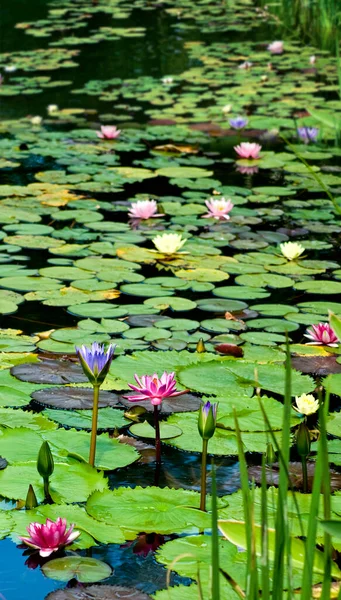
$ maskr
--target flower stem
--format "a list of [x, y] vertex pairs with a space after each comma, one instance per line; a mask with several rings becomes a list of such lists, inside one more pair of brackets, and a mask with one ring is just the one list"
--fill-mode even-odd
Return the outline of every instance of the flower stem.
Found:
[[44, 491], [45, 503], [46, 501], [49, 505], [52, 501], [49, 490], [49, 478], [47, 477], [48, 478], [44, 478]]
[[207, 439], [203, 439], [202, 453], [201, 474], [201, 478], [200, 501], [200, 510], [205, 511], [206, 509], [206, 473], [207, 457], [208, 441]]
[[96, 443], [97, 437], [98, 408], [99, 396], [99, 390], [100, 386], [97, 384], [93, 384], [93, 400], [92, 423], [91, 437], [90, 446], [89, 463], [91, 466], [95, 466]]
[[160, 431], [159, 414], [159, 410], [157, 405], [154, 405], [154, 416], [155, 436], [156, 458], [157, 465], [161, 463], [161, 446]]
[[302, 465], [303, 485], [303, 492], [306, 493], [308, 492], [308, 480], [307, 463], [307, 458], [302, 456], [301, 459]]

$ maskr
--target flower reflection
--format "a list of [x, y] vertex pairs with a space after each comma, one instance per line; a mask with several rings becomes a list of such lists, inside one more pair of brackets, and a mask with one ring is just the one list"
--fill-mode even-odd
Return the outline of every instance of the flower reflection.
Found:
[[257, 166], [236, 166], [236, 171], [244, 175], [252, 175], [258, 173], [258, 169], [259, 170]]

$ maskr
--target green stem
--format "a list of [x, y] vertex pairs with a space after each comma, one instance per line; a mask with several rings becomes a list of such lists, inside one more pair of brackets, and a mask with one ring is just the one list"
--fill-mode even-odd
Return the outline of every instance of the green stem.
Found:
[[44, 494], [45, 502], [49, 503], [53, 502], [52, 501], [49, 490], [49, 478], [45, 478], [44, 481]]
[[207, 458], [208, 440], [204, 439], [203, 440], [202, 452], [201, 475], [200, 506], [200, 510], [205, 511], [206, 509], [206, 474]]
[[92, 425], [90, 446], [89, 463], [91, 466], [95, 466], [96, 443], [97, 439], [97, 432], [98, 414], [99, 392], [100, 386], [97, 384], [93, 384], [93, 402], [92, 421]]
[[307, 465], [307, 461], [306, 457], [301, 457], [302, 466], [303, 484], [303, 492], [306, 493], [308, 492], [308, 478]]
[[155, 437], [156, 459], [156, 463], [159, 464], [161, 463], [161, 444], [160, 431], [159, 414], [159, 410], [157, 405], [154, 405], [154, 415]]

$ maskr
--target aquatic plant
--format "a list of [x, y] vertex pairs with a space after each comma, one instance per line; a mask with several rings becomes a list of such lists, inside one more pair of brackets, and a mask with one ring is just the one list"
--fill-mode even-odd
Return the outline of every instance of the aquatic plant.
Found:
[[313, 414], [318, 411], [319, 405], [319, 401], [311, 394], [304, 394], [295, 397], [296, 406], [293, 406], [294, 410], [303, 415], [307, 416]]
[[92, 425], [90, 446], [89, 463], [93, 467], [95, 463], [96, 446], [98, 413], [99, 389], [107, 375], [114, 355], [115, 345], [110, 344], [106, 352], [103, 345], [93, 342], [91, 347], [84, 346], [76, 347], [76, 351], [82, 367], [85, 374], [89, 380], [93, 387]]
[[48, 501], [50, 500], [49, 484], [49, 480], [54, 471], [54, 460], [50, 448], [48, 441], [44, 441], [41, 446], [38, 456], [37, 463], [37, 469], [39, 473], [43, 479], [44, 483], [44, 488], [45, 500]]
[[21, 541], [30, 547], [39, 550], [40, 557], [48, 557], [54, 552], [56, 552], [62, 548], [73, 543], [80, 535], [81, 531], [74, 531], [74, 524], [69, 525], [71, 526], [67, 530], [67, 522], [65, 518], [58, 517], [55, 522], [47, 518], [45, 525], [35, 521], [26, 528], [30, 537], [20, 537]]
[[181, 234], [171, 233], [166, 233], [159, 235], [155, 236], [152, 241], [157, 249], [160, 253], [167, 254], [171, 255], [177, 253], [182, 247], [186, 243], [187, 239], [183, 239]]
[[238, 64], [238, 68], [244, 70], [244, 69], [247, 70], [251, 68], [253, 64], [251, 61], [245, 61], [239, 65]]
[[284, 50], [284, 45], [283, 41], [275, 41], [271, 43], [267, 46], [267, 48], [271, 54], [282, 54]]
[[96, 131], [96, 136], [97, 134], [98, 138], [105, 139], [109, 140], [116, 139], [120, 136], [121, 132], [116, 126], [101, 126], [100, 131]]
[[248, 123], [248, 119], [245, 117], [237, 116], [237, 117], [229, 119], [229, 122], [232, 128], [237, 129], [237, 130], [242, 129], [246, 127]]
[[280, 249], [282, 253], [282, 255], [290, 261], [294, 261], [295, 260], [301, 256], [305, 250], [305, 248], [300, 243], [294, 242], [285, 242], [281, 244], [280, 245]]
[[164, 216], [165, 215], [157, 212], [157, 204], [155, 200], [140, 200], [132, 204], [128, 214], [131, 218], [138, 219], [147, 219], [151, 218]]
[[303, 127], [305, 126], [297, 128], [297, 132], [298, 138], [306, 144], [308, 144], [311, 142], [316, 142], [318, 137], [319, 131], [319, 129], [315, 127]]
[[313, 324], [312, 329], [308, 329], [304, 336], [312, 341], [305, 343], [308, 345], [324, 345], [332, 347], [337, 347], [339, 340], [331, 326], [327, 323], [320, 323], [317, 325]]
[[206, 481], [207, 477], [206, 468], [207, 463], [208, 441], [214, 435], [216, 427], [218, 403], [212, 403], [208, 401], [206, 403], [202, 404], [199, 410], [198, 425], [198, 430], [202, 440], [202, 452], [201, 475], [200, 498], [200, 509], [204, 511], [206, 508]]
[[210, 200], [206, 200], [205, 203], [210, 212], [202, 216], [205, 218], [214, 218], [220, 220], [226, 220], [230, 219], [229, 213], [233, 209], [234, 205], [230, 199], [226, 199], [223, 197], [215, 199], [216, 198], [210, 198]]
[[259, 154], [262, 148], [261, 144], [247, 142], [243, 142], [238, 145], [234, 147], [234, 149], [240, 158], [256, 160], [260, 158]]

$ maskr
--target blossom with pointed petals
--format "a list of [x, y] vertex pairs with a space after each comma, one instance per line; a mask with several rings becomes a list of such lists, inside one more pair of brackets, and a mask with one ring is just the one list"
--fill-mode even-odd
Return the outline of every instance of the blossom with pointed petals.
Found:
[[309, 144], [311, 142], [316, 142], [318, 137], [319, 131], [319, 129], [314, 127], [300, 127], [298, 128], [297, 129], [297, 134], [300, 140], [304, 142], [305, 144]]
[[114, 139], [118, 138], [121, 132], [121, 130], [117, 129], [116, 126], [101, 126], [101, 130], [100, 131], [96, 131], [98, 138], [103, 139]]
[[246, 175], [250, 175], [257, 174], [259, 169], [258, 168], [257, 166], [237, 166], [236, 169], [239, 173]]
[[72, 524], [67, 531], [67, 520], [59, 517], [55, 522], [47, 518], [45, 525], [37, 522], [32, 522], [27, 528], [30, 537], [19, 537], [23, 542], [30, 547], [39, 550], [40, 556], [47, 557], [62, 548], [72, 543], [80, 535], [80, 531], [74, 531], [74, 524]]
[[312, 66], [313, 65], [316, 63], [316, 57], [315, 55], [311, 55], [309, 58], [309, 62]]
[[317, 325], [312, 325], [312, 329], [308, 329], [306, 334], [303, 335], [311, 340], [307, 345], [324, 345], [332, 347], [337, 347], [339, 341], [337, 336], [334, 331], [328, 323], [320, 323]]
[[259, 154], [262, 148], [261, 144], [246, 142], [242, 142], [242, 143], [234, 147], [234, 149], [240, 158], [248, 159], [252, 159], [255, 160], [260, 158]]
[[219, 198], [210, 198], [210, 200], [206, 200], [205, 203], [210, 212], [202, 216], [205, 218], [209, 218], [222, 219], [228, 220], [230, 217], [228, 213], [232, 210], [234, 206], [230, 199], [226, 199], [223, 197]]
[[240, 69], [247, 70], [251, 68], [253, 64], [253, 63], [249, 61], [246, 61], [242, 63], [237, 67]]
[[235, 118], [231, 118], [229, 121], [230, 124], [232, 128], [237, 129], [242, 129], [246, 127], [248, 123], [248, 119], [246, 117], [238, 116]]
[[93, 385], [101, 385], [108, 373], [113, 357], [116, 345], [110, 344], [106, 352], [103, 345], [98, 344], [97, 342], [94, 342], [90, 348], [83, 345], [80, 347], [76, 347], [76, 351], [82, 367], [85, 374]]
[[51, 115], [57, 112], [59, 109], [58, 105], [54, 104], [51, 104], [47, 106], [47, 111], [49, 115]]
[[269, 44], [267, 48], [271, 53], [272, 54], [282, 54], [284, 49], [284, 43], [281, 41], [275, 41], [270, 44]]
[[139, 378], [137, 374], [133, 375], [138, 385], [128, 384], [131, 389], [137, 392], [137, 394], [126, 396], [122, 396], [132, 402], [136, 402], [149, 400], [154, 407], [160, 405], [165, 398], [174, 397], [185, 394], [189, 390], [180, 391], [176, 391], [176, 384], [174, 372], [168, 373], [165, 371], [159, 380], [158, 376], [155, 372], [152, 376], [148, 375], [144, 375]]
[[158, 235], [152, 240], [155, 246], [160, 253], [167, 254], [171, 255], [176, 253], [180, 250], [187, 240], [182, 238], [181, 234], [171, 233], [165, 233], [161, 235]]
[[33, 117], [30, 120], [32, 125], [41, 125], [43, 120], [41, 116], [38, 115]]
[[200, 436], [205, 440], [210, 439], [214, 434], [216, 428], [217, 414], [218, 403], [211, 403], [208, 401], [204, 404], [202, 404], [199, 410], [198, 428]]
[[288, 241], [290, 242], [285, 242], [281, 244], [280, 245], [280, 249], [283, 255], [287, 260], [291, 261], [297, 259], [305, 250], [305, 248], [300, 244], [296, 242], [292, 242]]
[[230, 104], [226, 104], [228, 105], [224, 105], [221, 110], [222, 110], [223, 113], [226, 114], [230, 113], [232, 109], [232, 105]]
[[140, 200], [132, 204], [128, 214], [131, 218], [140, 219], [147, 219], [151, 218], [164, 216], [165, 215], [157, 212], [157, 204], [155, 200]]
[[305, 394], [305, 393], [300, 396], [295, 397], [296, 406], [293, 406], [294, 410], [295, 410], [299, 413], [307, 416], [313, 414], [318, 410], [319, 406], [319, 401], [311, 394]]

